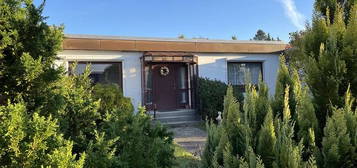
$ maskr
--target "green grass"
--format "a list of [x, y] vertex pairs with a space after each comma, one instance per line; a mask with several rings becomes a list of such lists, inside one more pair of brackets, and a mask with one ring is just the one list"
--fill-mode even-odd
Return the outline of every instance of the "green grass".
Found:
[[194, 156], [189, 152], [187, 151], [183, 148], [177, 144], [175, 144], [175, 153], [174, 153], [176, 160], [176, 166], [175, 164], [174, 168], [199, 168], [199, 164], [200, 162], [199, 158], [198, 158]]

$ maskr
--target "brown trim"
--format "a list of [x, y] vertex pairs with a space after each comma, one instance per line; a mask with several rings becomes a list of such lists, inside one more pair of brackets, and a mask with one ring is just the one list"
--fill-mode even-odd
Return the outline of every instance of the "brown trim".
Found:
[[198, 57], [191, 53], [181, 52], [144, 52], [144, 53], [142, 57], [145, 62], [167, 62], [188, 63], [197, 63], [198, 61]]
[[68, 37], [64, 39], [63, 46], [63, 50], [95, 50], [118, 51], [173, 51], [180, 52], [213, 53], [279, 53], [286, 49], [287, 45], [282, 43], [262, 43], [244, 42], [240, 43], [228, 42], [205, 42], [199, 41], [195, 42], [191, 41], [163, 41], [145, 40], [141, 40], [107, 39], [100, 39], [78, 38], [68, 38]]

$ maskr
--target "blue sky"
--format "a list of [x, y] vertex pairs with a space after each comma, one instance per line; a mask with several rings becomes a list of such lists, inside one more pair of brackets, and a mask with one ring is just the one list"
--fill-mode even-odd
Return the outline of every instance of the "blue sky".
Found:
[[[248, 40], [253, 37], [257, 29], [262, 29], [266, 32], [268, 32], [274, 37], [278, 36], [285, 41], [289, 40], [289, 33], [301, 29], [306, 21], [311, 20], [313, 5], [314, 0], [47, 0], [44, 16], [49, 16], [48, 23], [57, 25], [61, 24], [65, 24], [65, 33], [76, 34], [112, 35], [127, 36], [156, 37], [176, 37], [183, 33], [187, 38], [198, 37], [205, 37], [211, 39], [230, 39], [232, 35], [236, 35], [240, 40]], [[35, 4], [39, 4], [40, 0], [35, 0]]]

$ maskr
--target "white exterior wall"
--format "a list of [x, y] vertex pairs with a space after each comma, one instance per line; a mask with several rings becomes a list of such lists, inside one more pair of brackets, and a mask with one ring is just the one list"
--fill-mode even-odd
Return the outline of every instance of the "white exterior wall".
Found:
[[108, 51], [97, 51], [75, 50], [66, 50], [59, 53], [58, 56], [62, 59], [55, 62], [58, 65], [63, 65], [68, 70], [68, 61], [103, 61], [118, 62], [122, 62], [123, 82], [123, 92], [124, 96], [131, 98], [133, 104], [136, 110], [141, 103], [141, 66], [140, 57], [144, 54], [141, 52], [130, 52]]
[[262, 62], [263, 72], [263, 78], [269, 88], [269, 92], [272, 96], [275, 92], [275, 85], [277, 76], [277, 72], [279, 67], [279, 54], [233, 54], [223, 53], [225, 54], [217, 53], [197, 53], [198, 58], [199, 70], [199, 77], [206, 77], [211, 79], [215, 79], [223, 82], [228, 83], [228, 75], [227, 64], [229, 61], [236, 62]]
[[[141, 103], [142, 98], [141, 89], [141, 66], [140, 57], [144, 54], [141, 52], [131, 52], [109, 51], [98, 51], [76, 50], [65, 50], [57, 55], [62, 59], [55, 62], [58, 65], [62, 65], [68, 70], [68, 61], [99, 61], [122, 62], [123, 70], [123, 92], [124, 96], [131, 98], [133, 104], [136, 110]], [[275, 84], [277, 76], [277, 72], [279, 65], [279, 54], [239, 54], [217, 53], [197, 53], [198, 59], [199, 76], [219, 80], [226, 83], [228, 82], [227, 62], [231, 61], [240, 62], [262, 62], [263, 68], [263, 77], [269, 88], [269, 92], [272, 96], [275, 91]]]

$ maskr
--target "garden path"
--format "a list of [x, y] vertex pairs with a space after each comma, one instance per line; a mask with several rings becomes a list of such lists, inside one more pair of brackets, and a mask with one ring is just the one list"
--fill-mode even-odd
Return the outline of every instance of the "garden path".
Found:
[[189, 152], [193, 154], [195, 156], [200, 156], [201, 152], [203, 152], [204, 146], [206, 141], [207, 133], [203, 128], [199, 128], [199, 126], [181, 126], [183, 127], [178, 127], [170, 128], [170, 129], [174, 134], [174, 141], [185, 149]]

